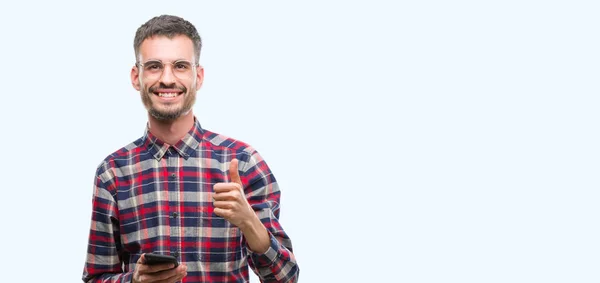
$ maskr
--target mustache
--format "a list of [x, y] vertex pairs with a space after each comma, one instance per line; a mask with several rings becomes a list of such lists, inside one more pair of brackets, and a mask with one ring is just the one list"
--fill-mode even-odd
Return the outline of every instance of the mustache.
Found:
[[184, 93], [187, 93], [187, 88], [184, 86], [176, 86], [178, 85], [167, 86], [162, 84], [158, 86], [153, 86], [148, 89], [148, 91], [152, 93], [162, 89], [169, 89], [167, 90], [177, 89]]

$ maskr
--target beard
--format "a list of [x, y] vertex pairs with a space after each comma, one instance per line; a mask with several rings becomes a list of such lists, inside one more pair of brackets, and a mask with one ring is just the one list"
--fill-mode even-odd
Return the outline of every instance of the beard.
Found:
[[[149, 87], [147, 90], [145, 86], [142, 87], [143, 91], [141, 93], [142, 102], [150, 115], [160, 121], [172, 121], [188, 113], [192, 108], [195, 102], [195, 95], [192, 93], [184, 86], [175, 85], [167, 86], [161, 83], [157, 86]], [[184, 96], [183, 101], [178, 103], [179, 104], [159, 105], [155, 104], [152, 100], [155, 92], [161, 89], [176, 89], [182, 92], [180, 95]], [[195, 89], [195, 80], [194, 82], [189, 89]]]

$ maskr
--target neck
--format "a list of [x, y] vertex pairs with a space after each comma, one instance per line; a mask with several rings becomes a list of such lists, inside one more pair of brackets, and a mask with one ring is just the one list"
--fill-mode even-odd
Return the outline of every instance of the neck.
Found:
[[176, 119], [167, 121], [159, 120], [149, 115], [149, 131], [155, 136], [159, 139], [168, 144], [173, 145], [184, 137], [187, 132], [193, 127], [194, 123], [194, 116], [191, 110], [188, 113], [183, 115]]

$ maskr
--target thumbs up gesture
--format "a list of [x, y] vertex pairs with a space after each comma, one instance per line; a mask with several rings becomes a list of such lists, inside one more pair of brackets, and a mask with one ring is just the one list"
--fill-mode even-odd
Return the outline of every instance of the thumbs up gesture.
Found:
[[230, 182], [222, 183], [218, 183], [214, 185], [213, 202], [215, 214], [224, 218], [232, 224], [242, 229], [246, 226], [251, 225], [257, 216], [245, 197], [241, 180], [238, 170], [238, 159], [234, 159], [230, 162], [229, 173], [228, 173]]

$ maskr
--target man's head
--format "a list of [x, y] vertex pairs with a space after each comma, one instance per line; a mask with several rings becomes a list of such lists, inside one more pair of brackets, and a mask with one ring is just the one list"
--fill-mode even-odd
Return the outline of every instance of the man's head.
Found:
[[140, 91], [141, 97], [145, 107], [154, 118], [165, 121], [174, 120], [190, 111], [194, 105], [196, 93], [202, 84], [203, 78], [203, 69], [199, 64], [199, 60], [202, 43], [196, 28], [189, 22], [179, 17], [166, 15], [162, 15], [151, 19], [140, 27], [135, 34], [134, 47], [136, 63], [131, 72], [131, 78], [134, 88]]

